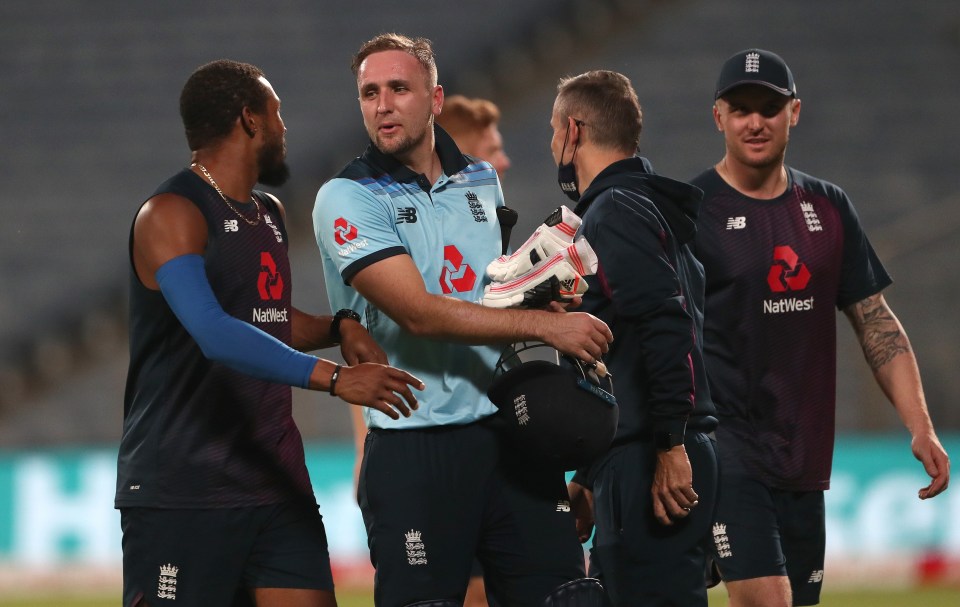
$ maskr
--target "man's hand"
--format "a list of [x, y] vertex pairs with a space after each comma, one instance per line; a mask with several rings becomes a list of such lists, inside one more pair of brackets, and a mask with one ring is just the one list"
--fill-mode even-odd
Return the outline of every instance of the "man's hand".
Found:
[[689, 515], [690, 510], [698, 505], [698, 496], [692, 487], [692, 472], [689, 460], [683, 445], [678, 445], [666, 451], [658, 450], [653, 484], [651, 488], [655, 518], [663, 525], [672, 525], [674, 520], [684, 518]]
[[594, 526], [594, 503], [592, 490], [578, 483], [571, 481], [568, 485], [568, 490], [570, 498], [571, 508], [575, 516], [578, 537], [581, 543], [584, 543], [591, 538]]
[[600, 359], [609, 349], [609, 343], [613, 341], [612, 332], [606, 324], [591, 314], [580, 312], [571, 312], [563, 314], [554, 314], [543, 341], [565, 354], [573, 356], [587, 363], [593, 363]]
[[342, 340], [340, 348], [343, 359], [349, 366], [367, 362], [388, 365], [388, 357], [379, 344], [375, 341], [362, 324], [350, 319], [342, 319], [339, 328]]
[[[342, 367], [335, 385], [334, 395], [350, 403], [373, 408], [394, 419], [399, 419], [400, 415], [408, 418], [412, 411], [418, 409], [418, 403], [410, 387], [422, 390], [426, 387], [421, 380], [402, 370], [390, 366], [374, 363], [362, 363], [357, 365]], [[315, 386], [313, 376], [310, 385], [316, 389], [323, 389]], [[319, 386], [329, 386], [329, 383], [323, 383]], [[319, 373], [315, 369], [314, 376]]]
[[551, 312], [562, 313], [578, 308], [582, 303], [582, 297], [576, 296], [564, 302], [552, 301], [544, 309]]
[[919, 499], [926, 499], [934, 497], [947, 489], [949, 483], [950, 469], [950, 459], [932, 429], [930, 432], [919, 434], [911, 441], [911, 448], [914, 455], [923, 465], [925, 470], [932, 480], [929, 485], [919, 490], [918, 495]]

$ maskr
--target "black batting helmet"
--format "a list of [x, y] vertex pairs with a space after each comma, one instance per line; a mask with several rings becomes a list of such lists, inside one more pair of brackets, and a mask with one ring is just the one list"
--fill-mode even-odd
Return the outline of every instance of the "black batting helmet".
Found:
[[495, 377], [488, 390], [488, 396], [498, 408], [497, 413], [508, 437], [515, 447], [535, 459], [564, 470], [573, 470], [593, 460], [608, 448], [616, 432], [618, 417], [618, 407], [613, 393], [612, 378], [601, 364], [592, 366], [560, 353], [546, 344], [521, 342], [508, 347], [498, 361]]

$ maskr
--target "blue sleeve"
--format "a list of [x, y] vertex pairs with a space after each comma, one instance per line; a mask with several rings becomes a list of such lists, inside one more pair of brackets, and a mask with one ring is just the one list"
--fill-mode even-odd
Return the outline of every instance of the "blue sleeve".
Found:
[[364, 186], [350, 179], [334, 178], [323, 185], [317, 193], [313, 214], [314, 232], [319, 249], [327, 255], [335, 266], [345, 284], [349, 284], [352, 277], [362, 269], [385, 258], [408, 252], [397, 230], [396, 211], [390, 198], [386, 193], [376, 194]]
[[192, 254], [177, 257], [163, 264], [156, 272], [156, 279], [169, 306], [208, 359], [221, 363], [237, 371], [263, 380], [306, 388], [318, 358], [299, 352], [254, 326], [228, 315], [216, 299], [205, 273], [203, 257]]

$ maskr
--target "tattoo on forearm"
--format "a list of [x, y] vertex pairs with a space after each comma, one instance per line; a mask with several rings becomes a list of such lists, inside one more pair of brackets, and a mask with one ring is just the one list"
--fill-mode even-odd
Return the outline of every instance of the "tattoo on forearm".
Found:
[[847, 308], [846, 312], [853, 325], [858, 337], [866, 359], [872, 370], [876, 371], [898, 355], [912, 351], [909, 342], [893, 314], [880, 296], [872, 296], [865, 299]]

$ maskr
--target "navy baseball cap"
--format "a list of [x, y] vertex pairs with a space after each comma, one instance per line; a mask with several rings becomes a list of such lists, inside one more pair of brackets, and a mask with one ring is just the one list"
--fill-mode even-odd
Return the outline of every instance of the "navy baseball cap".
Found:
[[719, 98], [734, 88], [742, 85], [755, 84], [765, 86], [785, 96], [796, 97], [797, 93], [793, 76], [789, 68], [782, 58], [772, 52], [755, 48], [751, 48], [739, 52], [727, 59], [723, 66], [716, 86], [715, 99]]

